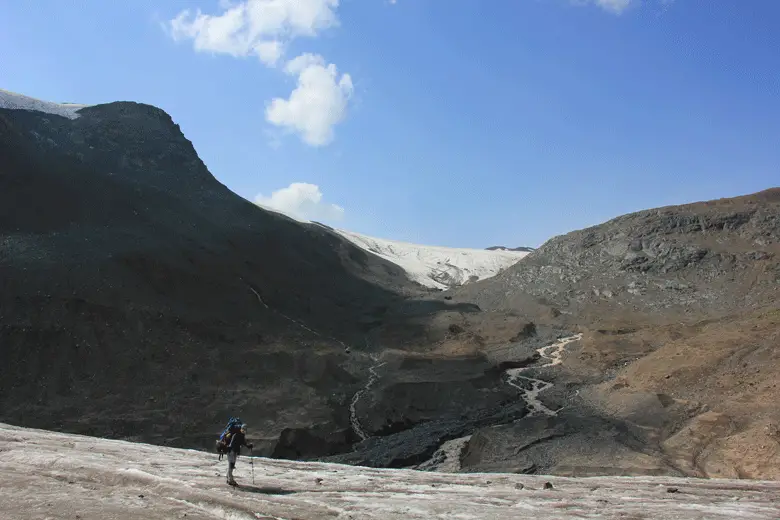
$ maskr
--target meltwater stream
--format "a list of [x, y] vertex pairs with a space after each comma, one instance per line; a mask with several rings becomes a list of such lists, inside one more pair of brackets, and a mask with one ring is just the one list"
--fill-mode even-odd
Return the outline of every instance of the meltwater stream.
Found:
[[[541, 359], [546, 359], [547, 363], [522, 368], [510, 369], [506, 371], [508, 383], [519, 390], [530, 411], [529, 415], [540, 414], [555, 416], [558, 412], [550, 409], [539, 400], [540, 393], [553, 387], [554, 383], [522, 375], [526, 371], [554, 366], [561, 364], [563, 354], [567, 345], [582, 338], [582, 333], [573, 336], [562, 338], [547, 346], [537, 349]], [[445, 442], [434, 454], [432, 458], [416, 466], [416, 469], [441, 472], [456, 473], [461, 470], [460, 459], [461, 455], [466, 448], [471, 435]], [[531, 389], [524, 388], [521, 383], [522, 379], [531, 382]]]
[[379, 363], [377, 358], [373, 357], [375, 364], [369, 368], [369, 378], [364, 387], [355, 393], [350, 403], [349, 412], [350, 410], [350, 422], [353, 430], [358, 437], [362, 440], [368, 439], [368, 435], [362, 427], [356, 409], [358, 403], [360, 399], [373, 385], [379, 377], [379, 374], [375, 371], [386, 363], [386, 362]]
[[[526, 402], [530, 410], [530, 414], [541, 413], [549, 416], [553, 416], [557, 415], [557, 411], [553, 411], [542, 403], [539, 399], [539, 394], [544, 391], [549, 389], [555, 385], [551, 382], [522, 375], [524, 373], [531, 370], [545, 368], [561, 364], [561, 358], [567, 344], [582, 339], [582, 334], [578, 334], [573, 336], [562, 338], [550, 345], [537, 349], [537, 351], [542, 359], [546, 359], [550, 361], [542, 365], [537, 365], [521, 368], [510, 369], [506, 371], [508, 378], [507, 382], [519, 390], [523, 398]], [[520, 382], [524, 380], [531, 383], [530, 389], [524, 387]]]

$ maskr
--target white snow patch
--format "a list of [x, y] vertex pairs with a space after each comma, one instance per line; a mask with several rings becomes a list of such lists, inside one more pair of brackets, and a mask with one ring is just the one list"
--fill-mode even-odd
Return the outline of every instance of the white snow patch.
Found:
[[361, 248], [398, 265], [406, 271], [410, 279], [430, 288], [443, 289], [459, 286], [474, 280], [482, 280], [493, 276], [516, 263], [530, 253], [522, 251], [490, 250], [420, 245], [372, 237], [340, 229], [334, 230]]
[[36, 111], [61, 116], [70, 119], [75, 119], [79, 117], [78, 111], [90, 105], [63, 103], [58, 103], [41, 100], [24, 95], [0, 89], [0, 109]]

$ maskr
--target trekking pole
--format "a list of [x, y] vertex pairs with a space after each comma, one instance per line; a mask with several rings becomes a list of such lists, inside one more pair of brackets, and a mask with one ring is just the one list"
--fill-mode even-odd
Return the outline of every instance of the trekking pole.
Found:
[[252, 482], [254, 486], [255, 484], [254, 470], [253, 457], [253, 450], [254, 449], [250, 448], [250, 462], [252, 474]]

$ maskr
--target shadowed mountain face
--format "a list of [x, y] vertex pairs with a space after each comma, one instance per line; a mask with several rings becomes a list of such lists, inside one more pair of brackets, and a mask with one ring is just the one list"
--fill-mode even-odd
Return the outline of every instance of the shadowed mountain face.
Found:
[[[170, 117], [159, 109], [134, 103], [115, 103], [83, 109], [75, 120], [38, 112], [0, 110], [0, 416], [23, 424], [182, 444], [213, 438], [214, 428], [238, 407], [257, 430], [280, 421], [288, 425], [304, 414], [348, 431], [348, 418], [335, 415], [334, 409], [346, 411], [351, 387], [360, 383], [340, 366], [345, 361], [344, 344], [362, 347], [364, 334], [388, 307], [414, 289], [399, 267], [368, 254], [321, 227], [304, 225], [262, 210], [229, 191], [214, 179]], [[340, 394], [332, 396], [331, 387], [343, 388]]]
[[325, 226], [303, 224], [263, 210], [232, 193], [213, 178], [169, 116], [155, 107], [133, 103], [111, 103], [82, 109], [76, 120], [37, 112], [0, 110], [0, 420], [22, 425], [210, 450], [219, 428], [234, 413], [249, 422], [257, 453], [281, 458], [320, 459], [372, 466], [446, 468], [457, 470], [568, 474], [661, 474], [780, 478], [779, 314], [776, 291], [780, 280], [780, 189], [749, 196], [639, 212], [551, 240], [495, 277], [438, 294], [411, 283], [401, 268], [349, 243]]

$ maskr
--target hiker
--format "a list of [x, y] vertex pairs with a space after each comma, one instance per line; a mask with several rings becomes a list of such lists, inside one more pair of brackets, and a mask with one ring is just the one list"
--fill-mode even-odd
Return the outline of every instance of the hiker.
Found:
[[254, 444], [246, 442], [246, 424], [242, 424], [239, 431], [233, 434], [230, 438], [227, 447], [228, 468], [227, 477], [227, 483], [233, 486], [237, 485], [237, 484], [233, 477], [233, 470], [242, 446], [246, 446], [251, 450]]

